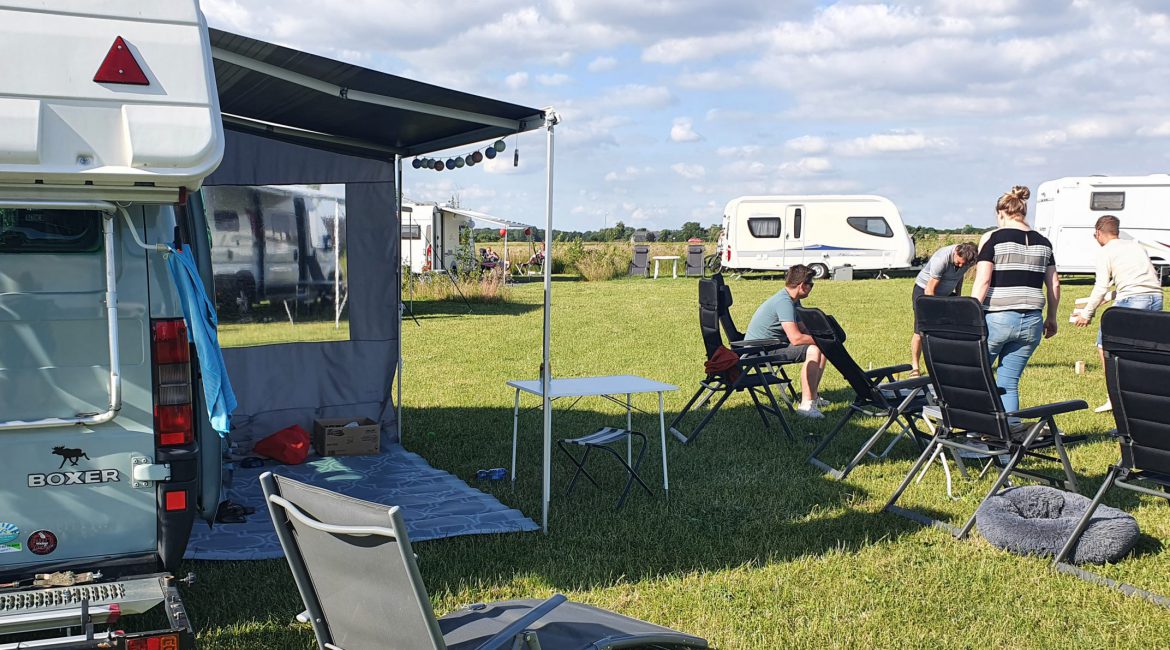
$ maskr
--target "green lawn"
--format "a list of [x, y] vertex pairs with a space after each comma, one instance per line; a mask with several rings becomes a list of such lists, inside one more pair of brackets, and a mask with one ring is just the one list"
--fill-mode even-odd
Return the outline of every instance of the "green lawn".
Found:
[[[471, 602], [566, 593], [569, 597], [707, 637], [718, 648], [846, 647], [1045, 648], [1170, 647], [1170, 611], [1051, 571], [1044, 560], [1015, 556], [991, 547], [976, 535], [965, 541], [879, 511], [916, 454], [905, 442], [888, 461], [867, 461], [844, 482], [829, 481], [804, 461], [810, 446], [762, 428], [747, 396], [736, 396], [693, 446], [669, 442], [671, 502], [634, 492], [623, 512], [611, 510], [622, 476], [601, 460], [602, 491], [585, 484], [569, 499], [554, 497], [550, 532], [456, 538], [416, 544], [424, 579], [438, 614]], [[512, 394], [503, 383], [510, 378], [536, 378], [541, 356], [541, 286], [533, 282], [513, 289], [511, 305], [475, 305], [472, 315], [459, 303], [414, 303], [420, 325], [405, 321], [404, 445], [439, 467], [467, 479], [478, 469], [509, 464]], [[635, 373], [681, 386], [667, 398], [667, 419], [685, 403], [702, 373], [695, 281], [665, 279], [593, 283], [558, 281], [555, 285], [553, 372], [558, 376]], [[205, 648], [313, 648], [311, 630], [291, 621], [301, 607], [284, 561], [188, 564], [200, 581], [184, 592]], [[910, 279], [819, 283], [807, 304], [836, 315], [850, 336], [847, 346], [864, 367], [906, 362], [910, 324]], [[1095, 406], [1106, 396], [1094, 345], [1095, 328], [1079, 330], [1066, 323], [1073, 297], [1088, 295], [1089, 283], [1067, 282], [1060, 335], [1042, 344], [1022, 378], [1023, 406], [1080, 397]], [[1135, 514], [1144, 533], [1135, 555], [1101, 573], [1169, 595], [1170, 508], [1165, 502], [1115, 491], [1109, 502]], [[1112, 418], [1085, 411], [1060, 420], [1063, 429], [1093, 437], [1070, 451], [1085, 493], [1095, 491], [1118, 447], [1102, 434], [1113, 427]], [[540, 519], [539, 416], [534, 411], [522, 423], [519, 486], [483, 485], [502, 501]], [[947, 500], [938, 466], [900, 503], [960, 520], [971, 512], [991, 481], [957, 484], [958, 501]], [[553, 418], [557, 436], [579, 435], [601, 424], [625, 420], [617, 406], [593, 399]], [[826, 433], [852, 395], [839, 375], [830, 369], [823, 389], [834, 404], [821, 422], [789, 417], [798, 433]], [[736, 321], [744, 328], [755, 306], [781, 286], [777, 280], [732, 280]], [[636, 415], [635, 427], [655, 435], [642, 475], [661, 488], [656, 416]], [[840, 463], [878, 423], [859, 419], [833, 449]], [[562, 491], [569, 477], [567, 461], [556, 458], [553, 491]], [[1074, 375], [1074, 361], [1086, 360], [1088, 373]], [[652, 395], [635, 403], [652, 410]]]

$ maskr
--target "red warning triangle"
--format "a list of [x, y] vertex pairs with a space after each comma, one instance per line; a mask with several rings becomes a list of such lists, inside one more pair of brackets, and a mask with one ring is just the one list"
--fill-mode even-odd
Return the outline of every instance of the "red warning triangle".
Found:
[[149, 81], [142, 69], [122, 37], [118, 35], [94, 77], [94, 82], [139, 85], [150, 85]]

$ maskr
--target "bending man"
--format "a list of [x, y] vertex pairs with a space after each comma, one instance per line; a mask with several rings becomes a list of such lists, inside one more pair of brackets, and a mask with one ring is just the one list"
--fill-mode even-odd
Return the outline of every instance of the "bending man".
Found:
[[914, 315], [914, 330], [911, 341], [910, 377], [920, 376], [919, 361], [921, 354], [921, 335], [915, 306], [918, 298], [924, 295], [930, 296], [937, 295], [943, 296], [960, 295], [964, 277], [970, 264], [975, 261], [978, 251], [976, 245], [968, 242], [942, 247], [934, 253], [918, 275], [912, 294], [912, 308]]

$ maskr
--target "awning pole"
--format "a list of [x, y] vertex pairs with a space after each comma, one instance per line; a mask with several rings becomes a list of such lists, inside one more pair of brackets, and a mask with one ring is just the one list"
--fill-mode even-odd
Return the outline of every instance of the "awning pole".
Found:
[[[397, 423], [399, 439], [399, 444], [403, 444], [404, 432], [402, 416], [403, 412], [402, 403], [402, 378], [404, 366], [402, 338], [402, 311], [401, 297], [402, 277], [402, 244], [400, 235], [398, 241], [397, 271], [396, 276], [399, 294], [397, 335], [398, 339], [397, 396]], [[402, 185], [403, 168], [401, 155], [395, 155], [396, 171], [395, 193], [396, 197], [396, 211], [395, 216], [399, 224], [398, 230], [401, 231], [402, 202], [403, 198]]]
[[[542, 531], [548, 534], [548, 518], [551, 488], [552, 422], [552, 403], [549, 392], [551, 387], [552, 375], [550, 363], [551, 335], [551, 258], [547, 258], [543, 268], [544, 294], [543, 333], [543, 347], [541, 371], [543, 418], [543, 487]], [[547, 134], [546, 222], [545, 232], [546, 254], [550, 256], [553, 250], [547, 245], [551, 238], [553, 223], [553, 192], [554, 126], [560, 120], [554, 111], [548, 110], [545, 115]]]

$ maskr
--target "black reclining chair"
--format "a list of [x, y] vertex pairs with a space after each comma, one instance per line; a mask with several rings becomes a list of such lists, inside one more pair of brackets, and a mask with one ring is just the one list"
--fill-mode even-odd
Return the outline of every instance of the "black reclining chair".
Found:
[[[810, 455], [809, 462], [825, 471], [835, 479], [842, 480], [869, 455], [883, 458], [891, 452], [898, 440], [908, 436], [919, 442], [927, 437], [915, 424], [921, 417], [922, 408], [927, 405], [929, 377], [917, 377], [900, 381], [894, 381], [895, 374], [911, 370], [910, 365], [898, 365], [866, 371], [859, 366], [845, 347], [846, 334], [834, 318], [815, 308], [797, 308], [797, 314], [802, 324], [826, 358], [841, 374], [856, 393], [845, 414], [828, 435], [823, 438]], [[866, 441], [850, 461], [840, 470], [833, 468], [818, 458], [849, 421], [859, 413], [885, 417], [883, 423]], [[881, 454], [872, 454], [871, 450], [895, 423], [900, 429]]]
[[[777, 366], [777, 360], [767, 355], [782, 348], [786, 344], [776, 341], [739, 345], [734, 351], [739, 360], [731, 370], [711, 373], [699, 382], [700, 387], [671, 423], [669, 431], [684, 444], [692, 443], [714, 417], [727, 399], [734, 393], [747, 390], [766, 428], [770, 427], [768, 415], [773, 415], [778, 419], [785, 434], [791, 439], [792, 433], [770, 387], [785, 382], [771, 371]], [[699, 321], [707, 358], [711, 359], [718, 349], [723, 347], [723, 338], [720, 333], [719, 306], [720, 296], [719, 285], [711, 279], [701, 279], [699, 283]], [[715, 394], [720, 396], [697, 425], [688, 434], [677, 428], [691, 411], [701, 409]]]
[[[1140, 493], [1170, 500], [1170, 408], [1166, 408], [1170, 401], [1170, 313], [1146, 311], [1114, 307], [1103, 313], [1101, 323], [1107, 385], [1117, 429], [1115, 434], [1120, 441], [1120, 462], [1112, 466], [1096, 495], [1069, 538], [1053, 560], [1054, 567], [1099, 582], [1109, 582], [1064, 562], [1071, 553], [1106, 493], [1114, 486]], [[1170, 606], [1170, 600], [1159, 596], [1163, 605]], [[1154, 489], [1137, 483], [1140, 481], [1162, 489]], [[1131, 587], [1128, 591], [1141, 591]]]
[[704, 639], [592, 606], [569, 602], [560, 594], [545, 600], [515, 600], [469, 606], [439, 618], [434, 615], [399, 508], [366, 502], [265, 472], [260, 481], [274, 526], [321, 650], [538, 650], [616, 650], [620, 648], [708, 648]]
[[628, 274], [633, 277], [649, 277], [649, 257], [650, 247], [647, 245], [633, 245], [633, 254]]
[[[926, 524], [946, 528], [961, 539], [967, 535], [975, 522], [974, 513], [960, 529], [894, 505], [910, 483], [940, 447], [992, 456], [995, 462], [1002, 462], [1002, 470], [983, 501], [999, 493], [1013, 474], [1060, 485], [1060, 481], [1018, 467], [1025, 457], [1061, 462], [1066, 479], [1065, 488], [1076, 491], [1076, 479], [1065, 451], [1065, 444], [1084, 437], [1065, 437], [1055, 424], [1054, 416], [1088, 408], [1083, 399], [1006, 412], [993, 373], [987, 343], [987, 332], [982, 305], [974, 298], [925, 296], [916, 301], [918, 321], [921, 328], [924, 356], [942, 420], [930, 442], [883, 509]], [[1040, 454], [1039, 450], [1054, 446], [1059, 458]], [[1035, 420], [1025, 426], [1025, 420]]]
[[[720, 324], [729, 346], [733, 351], [743, 348], [764, 348], [771, 350], [787, 346], [788, 342], [786, 338], [757, 341], [747, 341], [744, 334], [738, 330], [730, 313], [730, 308], [734, 303], [730, 287], [725, 284], [722, 274], [716, 273], [710, 279], [716, 284], [719, 298], [718, 305], [718, 315]], [[783, 368], [784, 364], [798, 364], [803, 362], [781, 361], [772, 364], [770, 371], [780, 379], [780, 384], [784, 389], [781, 394], [790, 411], [794, 411], [794, 405], [798, 398], [794, 385]]]

